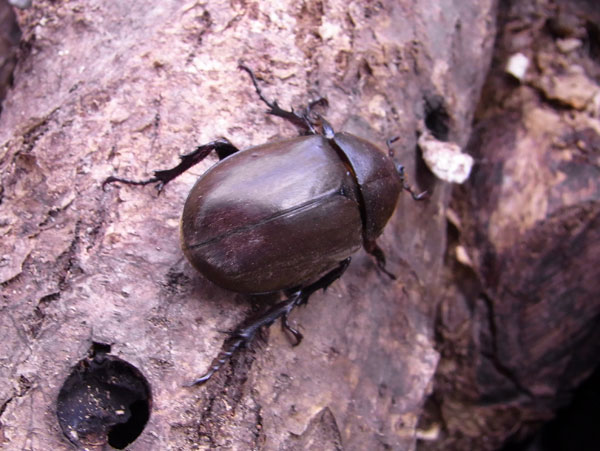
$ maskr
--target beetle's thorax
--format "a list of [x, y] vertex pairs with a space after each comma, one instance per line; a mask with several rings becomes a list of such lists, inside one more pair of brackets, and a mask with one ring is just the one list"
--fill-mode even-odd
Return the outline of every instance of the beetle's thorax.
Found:
[[361, 215], [363, 219], [363, 237], [365, 244], [370, 243], [376, 239], [382, 232], [389, 219], [393, 213], [400, 193], [402, 189], [402, 183], [392, 159], [370, 142], [348, 133], [341, 132], [335, 134], [331, 141], [342, 159], [351, 167], [359, 189], [361, 209]]

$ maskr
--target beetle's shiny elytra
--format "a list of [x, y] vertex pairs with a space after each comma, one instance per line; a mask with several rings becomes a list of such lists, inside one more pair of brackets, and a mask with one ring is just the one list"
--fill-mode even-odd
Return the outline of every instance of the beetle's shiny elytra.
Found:
[[[288, 324], [288, 315], [293, 308], [306, 302], [311, 294], [327, 287], [341, 276], [349, 264], [351, 255], [362, 247], [376, 258], [379, 268], [392, 277], [385, 267], [385, 256], [375, 242], [393, 213], [401, 190], [408, 190], [416, 200], [424, 196], [415, 194], [404, 182], [402, 166], [397, 167], [388, 155], [370, 142], [348, 133], [334, 133], [329, 124], [322, 118], [315, 122], [309, 119], [311, 106], [324, 100], [319, 100], [300, 113], [282, 110], [276, 102], [269, 102], [263, 95], [251, 70], [244, 66], [239, 66], [249, 74], [260, 98], [269, 108], [268, 113], [290, 121], [308, 135], [270, 143], [240, 151], [224, 138], [198, 147], [192, 152], [182, 156], [180, 164], [171, 170], [154, 171], [154, 177], [141, 182], [110, 176], [103, 184], [115, 182], [140, 185], [156, 183], [159, 191], [169, 182], [215, 150], [221, 160], [200, 177], [188, 195], [181, 218], [181, 240], [184, 253], [195, 268], [214, 283], [229, 290], [249, 294], [256, 294], [283, 291], [289, 298], [272, 306], [260, 315], [243, 323], [228, 338], [206, 374], [195, 380], [192, 384], [204, 383], [224, 364], [237, 349], [251, 340], [258, 329], [282, 317], [284, 328], [300, 342], [303, 336]], [[322, 126], [323, 134], [316, 134], [316, 126]]]
[[[186, 201], [181, 222], [182, 244], [185, 255], [198, 270], [213, 282], [229, 290], [246, 293], [263, 293], [303, 286], [316, 280], [359, 249], [364, 240], [372, 241], [380, 234], [393, 211], [402, 185], [393, 162], [373, 145], [349, 134], [338, 133], [331, 141], [320, 135], [304, 136], [259, 146], [235, 153], [211, 168], [197, 181]], [[341, 146], [355, 150], [350, 156], [342, 153]]]

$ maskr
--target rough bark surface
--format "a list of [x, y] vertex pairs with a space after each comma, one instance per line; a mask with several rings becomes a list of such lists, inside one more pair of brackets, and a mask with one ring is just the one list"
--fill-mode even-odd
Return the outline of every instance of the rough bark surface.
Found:
[[[416, 130], [425, 127], [463, 146], [468, 142], [474, 112], [490, 61], [495, 31], [495, 0], [474, 3], [426, 1], [343, 2], [338, 0], [293, 2], [213, 1], [39, 1], [18, 16], [23, 32], [20, 60], [0, 118], [0, 231], [2, 295], [0, 309], [0, 440], [4, 449], [69, 449], [56, 420], [56, 400], [63, 382], [95, 342], [111, 344], [111, 353], [137, 367], [147, 377], [153, 394], [152, 415], [144, 431], [129, 450], [200, 449], [307, 449], [318, 445], [318, 449], [415, 449], [417, 421], [431, 386], [439, 355], [434, 348], [433, 321], [442, 285], [446, 238], [446, 208], [451, 190], [417, 165]], [[223, 135], [242, 148], [296, 133], [290, 126], [266, 115], [246, 76], [236, 68], [240, 59], [257, 71], [268, 97], [277, 99], [282, 106], [298, 106], [323, 94], [331, 106], [326, 116], [336, 129], [349, 131], [381, 144], [398, 134], [395, 159], [405, 165], [412, 184], [432, 192], [428, 202], [416, 203], [404, 195], [380, 242], [398, 279], [391, 282], [364, 252], [358, 254], [344, 277], [292, 315], [306, 337], [295, 349], [275, 325], [203, 387], [188, 388], [183, 385], [203, 372], [220, 348], [224, 333], [252, 312], [247, 298], [216, 287], [197, 274], [184, 259], [179, 246], [179, 218], [185, 197], [196, 177], [216, 160], [207, 161], [167, 186], [159, 197], [151, 187], [112, 187], [103, 192], [100, 182], [113, 173], [138, 179], [176, 163], [177, 155]]]

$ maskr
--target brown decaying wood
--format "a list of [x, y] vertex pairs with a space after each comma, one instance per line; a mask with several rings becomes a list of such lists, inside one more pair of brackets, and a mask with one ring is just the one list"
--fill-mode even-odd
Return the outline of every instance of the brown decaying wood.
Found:
[[[447, 293], [443, 296], [436, 330], [441, 358], [437, 372], [429, 419], [421, 425], [443, 424], [445, 429], [439, 440], [422, 445], [421, 450], [498, 449], [503, 443], [524, 440], [572, 399], [573, 390], [600, 364], [600, 118], [600, 70], [598, 46], [600, 14], [594, 1], [539, 1], [531, 2], [505, 2], [500, 11], [494, 61], [482, 94], [468, 151], [478, 162], [468, 183], [454, 192], [451, 206], [454, 225], [449, 236]], [[529, 67], [521, 84], [504, 73], [507, 60], [519, 51], [529, 59]], [[586, 430], [565, 432], [568, 437], [583, 440]], [[568, 446], [579, 448], [567, 438]]]
[[[589, 166], [574, 164], [594, 153], [580, 152], [546, 167], [545, 146], [525, 143], [498, 129], [498, 143], [485, 154], [471, 147], [482, 163], [459, 211], [461, 236], [474, 260], [475, 298], [463, 294], [450, 298], [446, 274], [447, 209], [452, 187], [435, 181], [417, 163], [416, 130], [439, 119], [448, 121], [450, 140], [465, 146], [490, 61], [495, 31], [495, 0], [441, 5], [438, 1], [328, 2], [254, 2], [132, 1], [39, 1], [19, 15], [24, 35], [13, 88], [8, 92], [0, 122], [0, 209], [2, 302], [0, 306], [0, 441], [6, 449], [70, 449], [58, 427], [54, 406], [62, 383], [94, 341], [112, 344], [112, 353], [141, 369], [153, 389], [153, 412], [147, 427], [130, 449], [305, 449], [317, 442], [319, 449], [415, 449], [417, 424], [432, 385], [439, 357], [434, 347], [435, 312], [459, 311], [461, 301], [474, 303], [465, 312], [474, 329], [494, 322], [496, 342], [488, 342], [485, 328], [470, 342], [469, 385], [489, 394], [483, 380], [507, 384], [517, 395], [546, 393], [544, 385], [532, 385], [518, 372], [544, 369], [518, 367], [519, 362], [547, 355], [551, 337], [541, 328], [522, 328], [521, 340], [536, 346], [513, 353], [512, 314], [522, 322], [542, 316], [565, 297], [552, 290], [535, 292], [537, 300], [529, 289], [543, 271], [557, 273], [550, 237], [559, 242], [572, 276], [564, 275], [566, 286], [582, 273], [578, 257], [593, 258], [594, 248], [583, 247], [576, 255], [568, 253], [597, 234], [597, 192], [586, 184], [546, 196], [548, 208], [524, 214], [521, 199], [508, 194], [530, 193], [518, 184], [507, 194], [492, 190], [496, 167], [507, 168], [506, 155], [521, 169], [522, 147], [550, 173], [563, 167], [564, 184], [581, 182]], [[246, 298], [215, 287], [192, 269], [179, 248], [178, 223], [185, 198], [196, 177], [216, 160], [212, 158], [170, 184], [158, 198], [151, 187], [101, 187], [102, 180], [113, 173], [140, 179], [176, 163], [178, 154], [224, 135], [241, 148], [296, 134], [292, 126], [266, 116], [246, 76], [236, 68], [240, 59], [256, 70], [267, 96], [286, 106], [297, 106], [324, 95], [331, 105], [325, 116], [336, 130], [345, 130], [381, 144], [396, 134], [395, 159], [406, 166], [410, 183], [431, 192], [428, 202], [416, 203], [405, 194], [380, 241], [396, 282], [377, 271], [371, 257], [360, 251], [344, 277], [292, 315], [306, 339], [295, 349], [276, 325], [203, 387], [182, 386], [205, 370], [224, 339], [223, 333], [245, 318], [253, 308]], [[448, 397], [440, 390], [447, 429], [464, 433], [485, 397]], [[597, 125], [590, 117], [589, 131], [573, 126], [559, 157], [581, 141], [594, 145]], [[489, 375], [482, 348], [511, 371]], [[481, 239], [499, 255], [488, 268], [483, 250]], [[528, 272], [518, 271], [533, 253], [544, 256]], [[552, 104], [541, 110], [545, 118], [562, 117]], [[576, 323], [563, 323], [572, 335], [579, 331]], [[543, 83], [530, 89], [556, 92]], [[536, 187], [535, 180], [526, 173], [521, 179]], [[589, 309], [589, 304], [577, 303], [573, 308]], [[474, 285], [472, 277], [459, 281]]]

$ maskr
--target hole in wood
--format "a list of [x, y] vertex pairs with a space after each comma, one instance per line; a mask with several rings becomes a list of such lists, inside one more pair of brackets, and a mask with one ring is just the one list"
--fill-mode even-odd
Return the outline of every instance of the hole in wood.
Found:
[[63, 432], [72, 443], [79, 447], [108, 445], [117, 449], [124, 449], [140, 435], [149, 419], [152, 401], [150, 387], [146, 379], [138, 369], [124, 360], [108, 354], [111, 349], [110, 345], [99, 343], [93, 343], [88, 356], [77, 363], [61, 388], [57, 403], [57, 416]]

